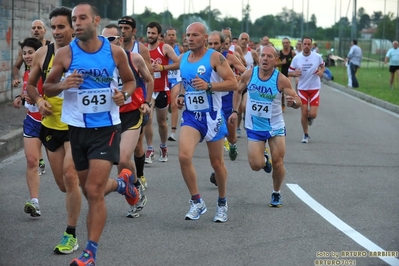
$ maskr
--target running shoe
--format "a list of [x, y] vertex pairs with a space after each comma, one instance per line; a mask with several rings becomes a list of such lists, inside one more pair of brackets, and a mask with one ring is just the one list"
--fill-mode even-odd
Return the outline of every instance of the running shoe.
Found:
[[225, 138], [224, 143], [224, 150], [228, 152], [230, 150], [230, 146], [228, 141], [227, 138]]
[[236, 159], [238, 155], [238, 149], [236, 144], [230, 144], [229, 142], [229, 157], [232, 161], [236, 160]]
[[166, 147], [160, 147], [160, 154], [159, 161], [162, 162], [167, 162], [168, 160], [168, 148]]
[[40, 217], [41, 215], [40, 207], [38, 203], [31, 200], [25, 203], [24, 209], [25, 213], [31, 214], [29, 215], [32, 217]]
[[73, 237], [74, 236], [65, 232], [64, 233], [59, 244], [54, 248], [54, 253], [59, 254], [69, 254], [79, 249], [77, 238]]
[[271, 201], [269, 205], [270, 207], [274, 207], [279, 208], [282, 206], [281, 195], [280, 193], [274, 193], [276, 192], [272, 193], [271, 197]]
[[122, 169], [121, 173], [119, 174], [118, 179], [123, 180], [125, 184], [125, 191], [121, 193], [121, 194], [125, 196], [125, 198], [129, 205], [135, 205], [138, 203], [139, 199], [139, 192], [132, 182], [134, 181], [129, 179], [133, 179], [133, 176], [131, 171], [127, 169]]
[[139, 181], [141, 185], [143, 188], [144, 191], [146, 189], [148, 184], [147, 183], [145, 176], [140, 176], [139, 179]]
[[202, 214], [206, 213], [207, 209], [207, 208], [204, 201], [201, 198], [199, 203], [194, 203], [194, 201], [190, 200], [191, 207], [190, 208], [189, 212], [186, 214], [185, 219], [186, 220], [198, 220]]
[[175, 132], [171, 132], [171, 133], [168, 139], [170, 141], [176, 141], [177, 140], [176, 133]]
[[138, 188], [138, 190], [140, 194], [140, 198], [137, 204], [133, 206], [130, 206], [130, 210], [127, 213], [126, 217], [131, 218], [137, 218], [141, 215], [137, 214], [143, 209], [147, 202], [147, 199], [143, 191], [143, 187], [140, 185]]
[[70, 262], [70, 266], [95, 266], [95, 261], [93, 255], [90, 251], [86, 250], [84, 250], [81, 256], [81, 257], [73, 259], [71, 263]]
[[39, 173], [39, 177], [40, 176], [46, 173], [45, 168], [45, 164], [42, 160], [41, 162], [40, 160], [38, 169]]
[[308, 125], [311, 126], [312, 126], [313, 122], [314, 119], [313, 119], [309, 117], [307, 118], [308, 120]]
[[265, 161], [265, 166], [263, 168], [266, 173], [270, 173], [272, 171], [272, 167], [271, 158], [269, 161], [270, 154], [269, 156], [268, 150], [266, 147], [264, 151], [264, 156], [266, 160]]
[[215, 179], [215, 174], [216, 173], [212, 172], [210, 178], [210, 182], [214, 184], [216, 186], [217, 186], [216, 177]]
[[228, 213], [228, 207], [226, 202], [226, 205], [222, 206], [217, 205], [216, 213], [213, 219], [214, 222], [218, 222], [222, 223], [227, 222], [228, 218], [227, 211]]
[[308, 134], [304, 134], [304, 136], [302, 140], [302, 143], [308, 143], [310, 138]]
[[148, 164], [152, 164], [154, 157], [154, 150], [147, 150], [145, 154], [145, 163]]

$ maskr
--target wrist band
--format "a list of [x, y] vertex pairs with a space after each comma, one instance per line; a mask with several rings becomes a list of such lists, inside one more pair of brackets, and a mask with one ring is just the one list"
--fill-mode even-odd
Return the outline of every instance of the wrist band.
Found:
[[184, 97], [186, 96], [183, 94], [179, 94], [177, 97], [177, 98]]
[[36, 102], [36, 105], [41, 101], [45, 99], [41, 98]]
[[18, 97], [22, 99], [22, 96], [20, 95], [18, 95], [14, 98], [17, 99]]
[[159, 65], [161, 66], [161, 71], [164, 71], [164, 66], [163, 65]]
[[237, 110], [233, 110], [232, 113], [234, 113], [238, 114], [238, 111]]

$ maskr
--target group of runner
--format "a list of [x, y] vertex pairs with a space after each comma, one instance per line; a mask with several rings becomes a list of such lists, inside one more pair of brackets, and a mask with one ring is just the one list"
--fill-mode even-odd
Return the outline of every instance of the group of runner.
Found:
[[[304, 135], [302, 142], [307, 143], [309, 139], [308, 127], [316, 116], [319, 99], [320, 80], [324, 67], [321, 57], [310, 51], [312, 39], [306, 36], [301, 40], [303, 51], [295, 54], [290, 47], [288, 38], [283, 40], [283, 51], [278, 51], [264, 39], [258, 51], [249, 47], [250, 35], [244, 32], [239, 35], [236, 44], [232, 44], [233, 37], [230, 28], [208, 33], [203, 23], [195, 22], [187, 27], [182, 46], [177, 43], [176, 29], [168, 28], [160, 41], [162, 30], [160, 23], [152, 22], [146, 25], [147, 40], [145, 44], [136, 40], [136, 21], [131, 17], [122, 17], [117, 24], [106, 25], [98, 37], [97, 30], [100, 20], [96, 6], [84, 3], [76, 5], [73, 9], [58, 7], [51, 11], [49, 18], [54, 42], [46, 43], [44, 39], [45, 27], [41, 21], [32, 22], [32, 37], [21, 42], [21, 53], [27, 67], [21, 92], [14, 101], [14, 107], [21, 107], [23, 99], [28, 112], [24, 125], [24, 139], [27, 162], [27, 181], [31, 199], [25, 205], [25, 211], [35, 218], [41, 215], [38, 199], [40, 182], [37, 166], [41, 157], [41, 144], [45, 146], [52, 173], [60, 190], [66, 193], [67, 226], [59, 244], [53, 249], [56, 254], [69, 254], [79, 248], [76, 232], [76, 228], [81, 206], [81, 189], [89, 205], [87, 220], [88, 241], [81, 256], [73, 260], [70, 265], [95, 265], [98, 243], [106, 222], [105, 195], [115, 191], [124, 196], [130, 207], [126, 217], [137, 218], [147, 201], [145, 190], [148, 182], [144, 176], [144, 165], [153, 163], [155, 156], [153, 139], [152, 118], [156, 119], [160, 139], [158, 160], [163, 163], [168, 162], [168, 141], [178, 141], [178, 156], [182, 175], [191, 196], [189, 210], [185, 216], [185, 220], [197, 220], [208, 209], [198, 190], [196, 172], [192, 161], [197, 144], [205, 140], [208, 147], [210, 163], [213, 169], [211, 180], [218, 188], [217, 206], [213, 221], [225, 223], [228, 219], [227, 190], [228, 173], [224, 163], [224, 146], [233, 162], [237, 157], [237, 137], [241, 137], [240, 123], [244, 124], [248, 141], [248, 163], [254, 171], [264, 170], [269, 174], [272, 170], [273, 186], [270, 207], [282, 207], [280, 190], [284, 179], [285, 131], [283, 107], [301, 108]], [[287, 76], [293, 76], [299, 79], [297, 94]], [[112, 166], [117, 164], [118, 176], [110, 179]], [[18, 70], [14, 70], [14, 84], [19, 84]], [[179, 135], [177, 131], [179, 115], [182, 115]], [[170, 133], [168, 131], [168, 111], [170, 106]], [[41, 24], [42, 31], [36, 35], [37, 24]], [[148, 146], [144, 150], [144, 137]], [[266, 149], [267, 142], [271, 150]]]

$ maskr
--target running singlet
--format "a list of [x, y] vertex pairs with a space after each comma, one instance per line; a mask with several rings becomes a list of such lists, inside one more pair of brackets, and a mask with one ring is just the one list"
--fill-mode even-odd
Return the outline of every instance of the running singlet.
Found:
[[71, 63], [65, 74], [66, 77], [73, 73], [74, 70], [83, 75], [84, 82], [77, 88], [72, 88], [64, 91], [64, 100], [61, 120], [69, 125], [82, 128], [92, 128], [105, 127], [120, 124], [119, 108], [112, 99], [114, 92], [114, 88], [118, 88], [117, 80], [114, 76], [114, 71], [116, 67], [112, 54], [111, 45], [108, 40], [101, 36], [98, 37], [102, 44], [99, 50], [92, 53], [88, 53], [82, 50], [78, 44], [78, 39], [73, 40], [69, 45], [71, 50]]
[[268, 131], [277, 130], [285, 127], [281, 105], [281, 92], [278, 88], [278, 77], [280, 72], [278, 70], [274, 69], [271, 77], [267, 80], [261, 80], [258, 75], [259, 71], [259, 67], [257, 66], [253, 68], [252, 75], [247, 87], [248, 91], [245, 116], [245, 128], [257, 131]]
[[281, 49], [279, 53], [279, 58], [281, 61], [285, 59], [286, 59], [286, 63], [281, 65], [280, 64], [280, 69], [281, 73], [287, 77], [288, 77], [288, 70], [290, 65], [293, 58], [292, 54], [292, 50], [290, 48], [289, 54], [285, 55], [282, 51]]
[[[229, 91], [225, 92], [221, 92], [223, 110], [229, 110], [230, 113], [233, 109], [233, 96], [234, 92], [232, 91]], [[232, 53], [229, 49], [228, 51], [223, 51], [222, 54], [227, 60], [227, 54], [229, 54], [233, 55], [233, 51]], [[232, 67], [233, 72], [236, 74], [236, 72], [234, 68]]]
[[254, 60], [251, 52], [251, 48], [248, 47], [247, 49], [247, 53], [244, 56], [247, 66], [246, 67], [247, 70], [253, 68], [254, 66]]
[[189, 52], [183, 54], [180, 63], [180, 67], [182, 79], [183, 86], [185, 90], [185, 102], [186, 110], [193, 112], [209, 112], [221, 110], [222, 106], [221, 97], [221, 93], [212, 91], [202, 90], [197, 90], [191, 86], [191, 80], [197, 76], [202, 79], [208, 83], [212, 81], [216, 81], [218, 78], [215, 76], [217, 73], [213, 71], [212, 67], [210, 63], [212, 53], [215, 52], [213, 49], [208, 49], [204, 56], [199, 60], [195, 62], [189, 62], [188, 60]]
[[[38, 122], [41, 122], [42, 117], [36, 104], [29, 104], [26, 100], [24, 106], [25, 106], [27, 110], [27, 115], [31, 117], [33, 119]], [[29, 76], [30, 72], [30, 70], [26, 70], [23, 77], [23, 91], [24, 95], [27, 95], [27, 91], [26, 89]], [[37, 84], [37, 89], [40, 96], [43, 96], [43, 91], [42, 86], [43, 82], [41, 77], [39, 81]]]
[[[181, 81], [180, 70], [181, 69], [178, 69], [174, 70], [168, 70], [168, 81], [171, 85], [172, 86]], [[178, 44], [175, 44], [173, 48], [177, 56], [180, 56], [180, 52]], [[169, 64], [173, 64], [174, 63], [170, 58], [169, 60]]]
[[[61, 119], [62, 108], [64, 95], [64, 92], [62, 92], [58, 95], [53, 97], [47, 97], [45, 94], [44, 99], [49, 102], [52, 107], [52, 114], [48, 116], [42, 118], [42, 124], [46, 127], [51, 129], [60, 130], [68, 130], [68, 125], [62, 122]], [[53, 63], [55, 53], [54, 50], [54, 43], [50, 43], [47, 47], [48, 47], [47, 53], [42, 67], [42, 80], [44, 84], [46, 78], [50, 71]]]
[[[131, 96], [125, 101], [124, 105], [120, 106], [120, 113], [128, 112], [131, 111], [139, 109], [144, 102], [145, 102], [144, 93], [145, 87], [144, 82], [136, 69], [133, 64], [131, 56], [132, 52], [125, 51], [127, 55], [128, 59], [129, 65], [134, 75], [136, 82], [136, 88]], [[120, 78], [118, 69], [115, 69], [114, 77], [118, 77], [118, 87], [121, 92], [123, 85], [121, 78], [120, 80]]]
[[[154, 72], [154, 92], [160, 92], [170, 90], [167, 86], [167, 72], [166, 70], [158, 72]], [[155, 64], [168, 65], [168, 57], [164, 55], [162, 51], [164, 43], [160, 42], [157, 48], [154, 49], [149, 51], [150, 52], [151, 64], [153, 65]]]

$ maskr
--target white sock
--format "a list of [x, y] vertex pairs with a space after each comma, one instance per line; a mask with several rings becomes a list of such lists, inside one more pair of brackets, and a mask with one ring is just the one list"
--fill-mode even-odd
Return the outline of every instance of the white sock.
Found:
[[32, 197], [31, 202], [38, 203], [38, 199], [37, 198], [33, 198]]
[[273, 193], [277, 193], [280, 194], [280, 190], [278, 191], [273, 190]]

